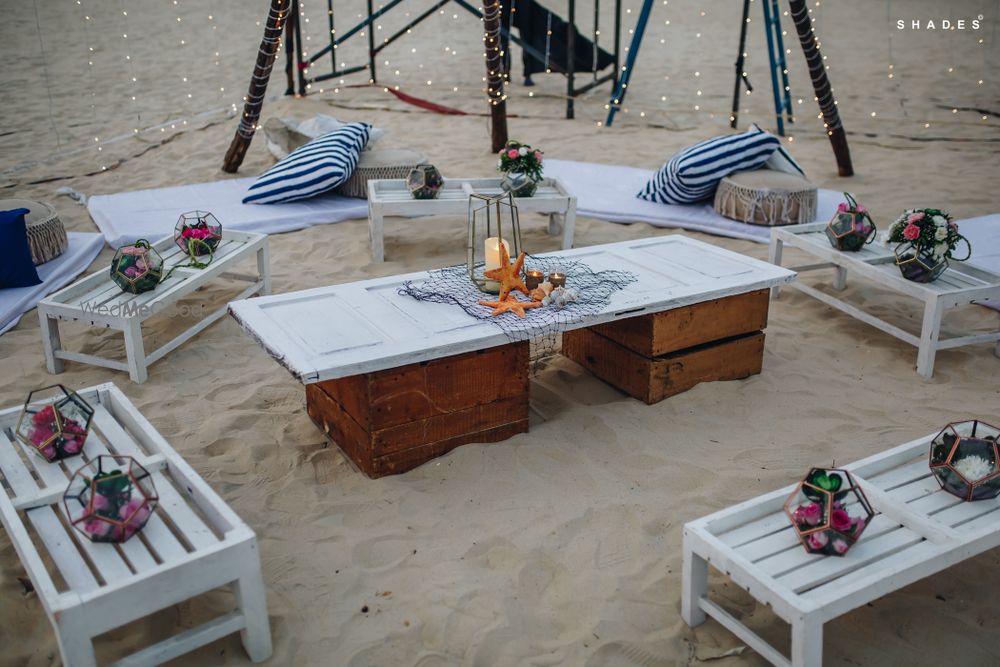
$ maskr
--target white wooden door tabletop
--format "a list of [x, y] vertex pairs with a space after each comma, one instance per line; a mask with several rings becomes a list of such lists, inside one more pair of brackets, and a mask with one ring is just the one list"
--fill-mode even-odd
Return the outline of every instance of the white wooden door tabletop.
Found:
[[[503, 331], [493, 323], [472, 317], [457, 306], [419, 301], [397, 292], [407, 279], [417, 284], [428, 276], [425, 271], [232, 302], [229, 310], [246, 332], [304, 384], [370, 372], [510, 343]], [[567, 328], [580, 328], [785, 284], [795, 279], [794, 272], [678, 234], [544, 254], [548, 257], [563, 257], [583, 262], [594, 271], [613, 269], [634, 272], [638, 281], [614, 294], [604, 308]]]
[[[255, 534], [161, 436], [116, 386], [109, 383], [78, 392], [95, 408], [92, 428], [80, 456], [49, 464], [12, 436], [22, 406], [0, 411], [0, 519], [56, 631], [64, 666], [95, 667], [92, 639], [102, 633], [221, 586], [232, 586], [236, 594], [235, 610], [130, 655], [114, 664], [138, 666], [159, 664], [234, 632], [242, 632], [245, 649], [256, 662], [271, 655], [271, 639]], [[62, 498], [73, 470], [104, 453], [132, 456], [152, 474], [160, 505], [141, 532], [121, 545], [92, 542], [69, 525]]]
[[[893, 251], [874, 243], [857, 252], [842, 252], [831, 246], [824, 232], [827, 222], [772, 228], [769, 259], [773, 264], [781, 265], [784, 245], [794, 247], [821, 260], [817, 263], [789, 267], [800, 273], [831, 268], [835, 269], [833, 285], [836, 289], [845, 289], [848, 272], [852, 272], [882, 287], [924, 302], [924, 311], [920, 336], [906, 331], [828, 293], [798, 281], [792, 287], [918, 348], [916, 367], [919, 374], [926, 379], [932, 377], [937, 350], [995, 341], [994, 354], [1000, 358], [1000, 331], [958, 336], [946, 339], [940, 339], [941, 320], [947, 310], [987, 299], [1000, 299], [1000, 273], [992, 272], [961, 262], [951, 262], [949, 268], [936, 280], [930, 283], [919, 283], [904, 279], [896, 265]], [[773, 289], [772, 294], [777, 297], [778, 289]]]
[[[877, 513], [857, 543], [842, 557], [810, 555], [801, 546], [782, 506], [796, 485], [767, 494], [684, 525], [684, 547], [682, 616], [691, 627], [701, 624], [709, 614], [773, 664], [800, 667], [820, 667], [822, 663], [823, 624], [847, 612], [980, 553], [1000, 545], [1000, 499], [966, 502], [940, 489], [928, 467], [929, 445], [935, 433], [844, 467], [856, 478]], [[709, 597], [707, 585], [708, 564], [729, 577], [792, 626], [791, 661]]]
[[[462, 179], [445, 179], [437, 198], [428, 200], [414, 199], [407, 188], [406, 181], [401, 179], [373, 179], [368, 182], [369, 233], [373, 260], [379, 262], [384, 261], [384, 216], [467, 215], [469, 196], [474, 193], [490, 196], [502, 195], [501, 178], [467, 178]], [[562, 249], [569, 249], [573, 246], [576, 206], [576, 197], [568, 192], [557, 179], [547, 178], [539, 182], [536, 193], [531, 197], [519, 197], [514, 200], [520, 213], [537, 213], [549, 216], [549, 232], [552, 236], [562, 232]]]
[[[43, 345], [49, 373], [62, 373], [65, 359], [129, 372], [131, 380], [140, 384], [148, 378], [147, 367], [162, 358], [226, 314], [226, 306], [209, 313], [173, 339], [149, 354], [145, 353], [141, 328], [143, 321], [167, 309], [214, 279], [225, 278], [251, 283], [235, 297], [241, 299], [256, 294], [270, 294], [271, 284], [267, 235], [224, 229], [222, 239], [209, 266], [203, 269], [179, 268], [153, 290], [139, 294], [124, 293], [111, 279], [107, 268], [92, 274], [42, 300], [38, 307]], [[123, 361], [63, 349], [59, 329], [59, 321], [81, 321], [93, 326], [121, 330], [124, 335], [127, 360]], [[164, 259], [164, 275], [174, 266], [189, 262], [188, 256], [174, 242], [171, 236], [152, 244]], [[257, 264], [256, 276], [231, 272], [235, 264], [255, 255]]]

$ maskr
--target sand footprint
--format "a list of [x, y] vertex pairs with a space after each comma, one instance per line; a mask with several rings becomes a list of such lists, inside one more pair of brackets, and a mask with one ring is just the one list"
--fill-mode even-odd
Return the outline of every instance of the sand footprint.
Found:
[[656, 655], [637, 645], [625, 642], [614, 641], [603, 645], [590, 657], [585, 667], [669, 667], [675, 663], [664, 657]]
[[384, 536], [363, 541], [356, 545], [353, 550], [353, 562], [363, 568], [371, 570], [378, 570], [396, 566], [414, 552], [410, 541], [392, 536]]

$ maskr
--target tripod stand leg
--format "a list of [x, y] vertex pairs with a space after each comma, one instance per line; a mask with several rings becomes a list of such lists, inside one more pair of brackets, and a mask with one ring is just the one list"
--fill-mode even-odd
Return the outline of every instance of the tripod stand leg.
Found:
[[606, 120], [606, 125], [611, 126], [616, 112], [623, 102], [627, 89], [630, 76], [635, 63], [647, 23], [651, 12], [653, 0], [644, 0], [636, 25], [624, 68], [619, 78], [617, 86], [612, 96], [609, 107], [609, 113]]
[[749, 4], [750, 0], [744, 0], [743, 5], [742, 17], [737, 59], [735, 65], [736, 69], [730, 126], [735, 129], [737, 127], [740, 102], [740, 92], [741, 84], [745, 79], [743, 72], [743, 68], [745, 60], [745, 46], [748, 20], [749, 16]]

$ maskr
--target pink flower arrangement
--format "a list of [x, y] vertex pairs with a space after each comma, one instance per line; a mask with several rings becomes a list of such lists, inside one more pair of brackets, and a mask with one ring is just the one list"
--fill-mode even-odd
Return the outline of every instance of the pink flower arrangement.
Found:
[[508, 141], [504, 148], [499, 151], [498, 171], [504, 173], [519, 172], [524, 174], [535, 182], [542, 180], [542, 167], [543, 155], [542, 151], [535, 149], [528, 145], [513, 141]]
[[154, 510], [149, 501], [139, 490], [135, 489], [126, 475], [117, 471], [94, 479], [89, 502], [84, 511], [84, 518], [79, 524], [82, 529], [93, 541], [104, 542], [124, 542], [144, 527]]
[[811, 502], [804, 505], [797, 507], [794, 513], [794, 519], [797, 523], [812, 526], [819, 524], [822, 517], [822, 507], [817, 503]]
[[911, 222], [904, 227], [902, 234], [905, 239], [911, 241], [916, 240], [920, 235], [920, 228], [916, 225]]
[[785, 511], [803, 545], [809, 553], [843, 556], [859, 538], [873, 512], [861, 490], [856, 487], [851, 476], [846, 470], [813, 468], [785, 503]]
[[843, 509], [834, 509], [831, 513], [831, 526], [835, 529], [842, 532], [852, 530], [852, 520], [849, 514]]
[[87, 435], [87, 430], [75, 420], [60, 413], [57, 420], [55, 407], [50, 404], [41, 409], [31, 417], [31, 423], [27, 433], [28, 438], [33, 446], [46, 460], [51, 461], [78, 454], [82, 451]]
[[[192, 211], [181, 215], [175, 227], [174, 239], [177, 246], [192, 257], [206, 255], [214, 252], [222, 238], [222, 226], [212, 213], [201, 211]], [[195, 265], [197, 269], [205, 267]]]
[[829, 539], [825, 531], [819, 531], [818, 532], [812, 533], [806, 538], [808, 546], [815, 551], [819, 551], [825, 548], [828, 543]]

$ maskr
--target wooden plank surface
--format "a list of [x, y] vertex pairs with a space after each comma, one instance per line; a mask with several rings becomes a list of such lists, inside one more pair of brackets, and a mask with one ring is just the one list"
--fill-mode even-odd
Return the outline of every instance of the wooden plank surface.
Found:
[[[247, 333], [304, 384], [390, 368], [509, 343], [507, 335], [495, 324], [472, 317], [456, 306], [417, 301], [398, 292], [405, 281], [421, 282], [428, 274], [420, 272], [232, 302], [229, 309]], [[616, 269], [634, 272], [638, 281], [613, 295], [606, 307], [567, 325], [567, 329], [580, 328], [768, 288], [793, 281], [796, 275], [789, 270], [694, 240], [680, 234], [549, 253], [545, 255], [581, 261], [594, 270]], [[544, 328], [539, 320], [538, 333]]]

